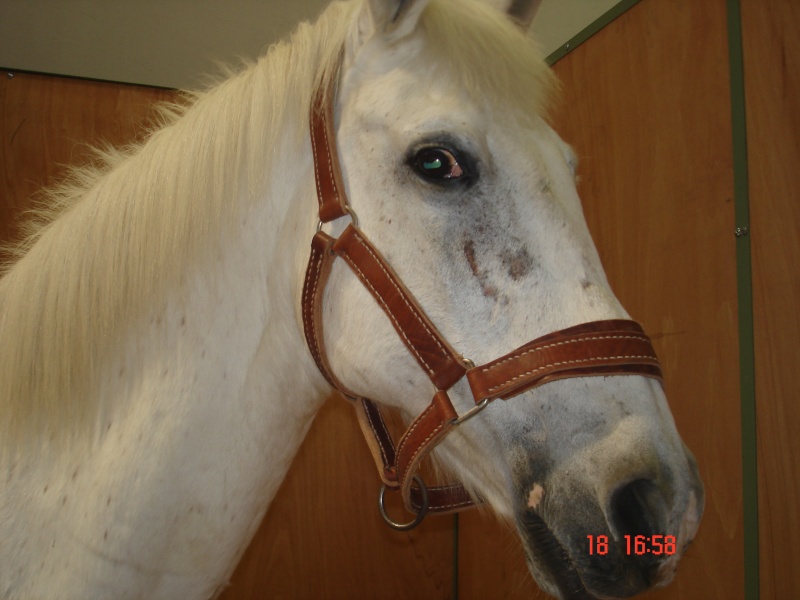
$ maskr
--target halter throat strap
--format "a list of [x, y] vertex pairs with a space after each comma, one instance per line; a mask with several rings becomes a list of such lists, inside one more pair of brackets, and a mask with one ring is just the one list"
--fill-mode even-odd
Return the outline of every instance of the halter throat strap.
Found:
[[[461, 484], [428, 487], [417, 474], [420, 463], [451, 430], [479, 412], [495, 399], [507, 400], [533, 388], [562, 378], [605, 375], [640, 375], [662, 380], [662, 372], [650, 340], [637, 322], [626, 320], [609, 320], [590, 322], [549, 334], [528, 343], [491, 362], [476, 367], [451, 346], [377, 249], [360, 229], [355, 218], [336, 239], [319, 229], [313, 237], [302, 297], [303, 326], [309, 349], [321, 373], [332, 386], [353, 402], [361, 428], [372, 454], [385, 489], [400, 490], [406, 509], [417, 516], [409, 523], [401, 524], [389, 519], [383, 508], [383, 488], [381, 492], [381, 511], [388, 524], [401, 531], [416, 526], [427, 512], [442, 513], [456, 511], [473, 505], [473, 501]], [[328, 361], [324, 340], [322, 309], [325, 288], [335, 259], [343, 259], [388, 317], [405, 346], [431, 381], [436, 390], [429, 405], [411, 424], [395, 446], [377, 403], [350, 390], [335, 375]], [[331, 84], [316, 91], [310, 111], [310, 131], [314, 163], [320, 225], [348, 215], [354, 216], [347, 199], [335, 142], [333, 111], [335, 87]], [[460, 417], [446, 392], [466, 375], [476, 406]]]

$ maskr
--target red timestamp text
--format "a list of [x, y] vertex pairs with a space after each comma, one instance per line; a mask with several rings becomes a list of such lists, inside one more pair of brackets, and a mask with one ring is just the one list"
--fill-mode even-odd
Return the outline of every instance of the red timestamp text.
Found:
[[[650, 536], [640, 535], [623, 535], [624, 550], [627, 555], [642, 555], [649, 554], [657, 556], [662, 555], [672, 555], [676, 553], [677, 546], [675, 536], [669, 535], [654, 535]], [[609, 540], [607, 535], [588, 535], [589, 551], [589, 555], [606, 555], [609, 551]]]

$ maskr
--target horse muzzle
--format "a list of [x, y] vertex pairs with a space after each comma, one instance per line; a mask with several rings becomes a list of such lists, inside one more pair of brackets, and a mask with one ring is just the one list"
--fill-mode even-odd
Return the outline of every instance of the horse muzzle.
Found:
[[[523, 540], [531, 572], [544, 589], [563, 600], [606, 599], [628, 598], [652, 588], [666, 586], [674, 577], [680, 560], [696, 534], [703, 509], [704, 495], [693, 458], [688, 452], [685, 469], [679, 474], [661, 464], [658, 470], [669, 475], [662, 477], [636, 477], [612, 488], [605, 494], [596, 492], [598, 483], [570, 478], [560, 471], [555, 471], [543, 480], [541, 474], [517, 475], [516, 496], [526, 501], [516, 508], [517, 527]], [[535, 479], [544, 483], [532, 483]]]

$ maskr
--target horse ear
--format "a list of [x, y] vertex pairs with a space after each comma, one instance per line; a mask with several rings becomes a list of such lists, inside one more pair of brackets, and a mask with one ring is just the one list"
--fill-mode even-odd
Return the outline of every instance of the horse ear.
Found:
[[362, 42], [377, 34], [382, 36], [389, 41], [400, 39], [412, 33], [424, 8], [429, 4], [430, 0], [366, 0], [359, 21], [359, 33]]
[[542, 1], [543, 0], [487, 0], [490, 4], [503, 11], [519, 23], [525, 30], [529, 29]]

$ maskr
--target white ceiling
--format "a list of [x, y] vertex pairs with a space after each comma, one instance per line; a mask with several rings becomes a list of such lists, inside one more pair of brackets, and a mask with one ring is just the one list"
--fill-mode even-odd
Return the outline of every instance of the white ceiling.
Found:
[[[205, 74], [219, 72], [216, 63], [236, 63], [239, 57], [257, 57], [267, 45], [289, 33], [299, 21], [313, 19], [330, 0], [3, 0], [0, 4], [0, 68], [13, 69], [168, 87], [195, 87]], [[549, 56], [621, 1], [617, 0], [544, 0], [532, 30]]]

